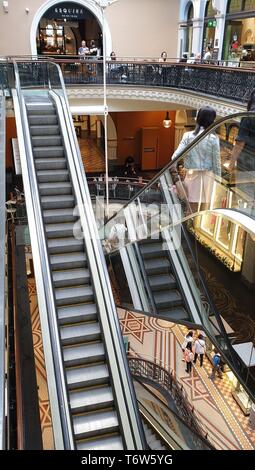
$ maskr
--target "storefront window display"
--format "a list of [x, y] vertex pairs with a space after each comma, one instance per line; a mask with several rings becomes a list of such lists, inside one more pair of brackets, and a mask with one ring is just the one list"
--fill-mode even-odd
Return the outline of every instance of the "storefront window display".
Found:
[[184, 51], [190, 55], [192, 51], [192, 47], [193, 31], [193, 23], [194, 11], [193, 4], [191, 3], [188, 9], [187, 18], [187, 26], [186, 31], [185, 42]]
[[45, 54], [49, 55], [60, 54], [66, 54], [77, 55], [82, 40], [86, 41], [89, 48], [92, 40], [101, 53], [102, 45], [101, 43], [102, 37], [100, 25], [95, 17], [90, 11], [78, 4], [71, 2], [60, 2], [60, 3], [48, 9], [40, 20], [37, 32], [37, 52], [41, 55]]
[[230, 0], [228, 4], [225, 28], [223, 54], [223, 59], [235, 63], [239, 65], [240, 62], [255, 61], [255, 0]]
[[232, 385], [232, 391], [231, 391], [233, 396], [245, 415], [249, 415], [251, 410], [252, 402], [248, 395], [241, 384], [238, 381], [236, 377], [233, 373], [234, 372], [228, 371], [230, 372], [227, 372], [228, 377]]
[[204, 30], [203, 37], [203, 46], [202, 55], [204, 55], [207, 46], [209, 46], [213, 49], [214, 48], [215, 30], [217, 24], [215, 16], [214, 16], [216, 12], [213, 8], [212, 0], [211, 0], [207, 2], [205, 10]]

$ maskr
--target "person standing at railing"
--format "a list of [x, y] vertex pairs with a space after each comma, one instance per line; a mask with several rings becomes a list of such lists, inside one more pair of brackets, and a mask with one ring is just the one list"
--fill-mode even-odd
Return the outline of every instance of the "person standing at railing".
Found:
[[[192, 214], [200, 209], [204, 210], [208, 207], [211, 197], [213, 183], [216, 176], [221, 177], [221, 171], [220, 148], [219, 138], [216, 134], [210, 133], [197, 143], [195, 147], [188, 152], [183, 159], [183, 163], [184, 167], [182, 171], [182, 176], [186, 176], [181, 184], [181, 180], [177, 181], [177, 192], [179, 192], [179, 196], [182, 200], [184, 196], [180, 194], [180, 190], [184, 191], [186, 195], [186, 199], [189, 203]], [[172, 156], [172, 160], [178, 157], [192, 141], [208, 128], [214, 121], [216, 117], [216, 112], [211, 106], [204, 106], [198, 111], [195, 130], [184, 133], [183, 137], [178, 147]]]
[[[86, 41], [84, 40], [82, 40], [81, 47], [79, 47], [78, 52], [78, 54], [80, 57], [81, 62], [85, 61], [89, 53], [89, 49], [86, 45]], [[88, 69], [86, 64], [82, 63], [81, 63], [79, 67], [79, 71], [82, 73], [83, 77], [87, 77], [88, 73]]]
[[203, 63], [208, 64], [210, 63], [212, 59], [211, 46], [208, 45], [206, 48], [205, 55], [204, 53], [203, 59]]
[[166, 62], [167, 58], [167, 52], [165, 51], [164, 50], [161, 54], [160, 59], [159, 57], [159, 62]]
[[86, 41], [84, 40], [82, 40], [81, 47], [80, 46], [78, 50], [78, 54], [79, 56], [83, 56], [83, 58], [85, 58], [84, 56], [89, 54], [90, 50], [89, 49], [86, 45]]

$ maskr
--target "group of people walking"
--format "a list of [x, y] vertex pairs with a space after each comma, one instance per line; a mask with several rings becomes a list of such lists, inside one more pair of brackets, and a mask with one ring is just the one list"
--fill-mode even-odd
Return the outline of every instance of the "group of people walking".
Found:
[[[190, 374], [192, 369], [192, 364], [196, 364], [199, 357], [200, 367], [203, 367], [204, 356], [206, 351], [205, 337], [200, 332], [195, 339], [193, 331], [189, 331], [185, 337], [184, 341], [182, 345], [183, 357], [184, 362], [185, 360], [186, 367], [185, 371]], [[223, 376], [222, 373], [221, 354], [215, 350], [212, 360], [212, 370], [209, 378], [213, 380], [215, 379], [216, 373], [222, 380]]]
[[192, 363], [196, 364], [196, 362], [199, 356], [200, 363], [200, 367], [204, 366], [203, 365], [204, 353], [205, 355], [206, 347], [204, 337], [201, 333], [199, 334], [198, 335], [196, 339], [193, 336], [193, 331], [189, 331], [185, 338], [184, 342], [182, 346], [184, 360], [186, 364], [186, 372], [190, 374], [192, 367]]

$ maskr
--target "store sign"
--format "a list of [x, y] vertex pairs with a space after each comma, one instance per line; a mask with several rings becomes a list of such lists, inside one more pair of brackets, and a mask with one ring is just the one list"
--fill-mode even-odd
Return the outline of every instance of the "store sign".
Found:
[[44, 17], [50, 19], [78, 19], [80, 20], [85, 19], [86, 15], [86, 9], [83, 7], [81, 5], [69, 2], [64, 2], [56, 5], [45, 12]]
[[208, 27], [210, 27], [215, 28], [216, 26], [216, 20], [208, 20]]

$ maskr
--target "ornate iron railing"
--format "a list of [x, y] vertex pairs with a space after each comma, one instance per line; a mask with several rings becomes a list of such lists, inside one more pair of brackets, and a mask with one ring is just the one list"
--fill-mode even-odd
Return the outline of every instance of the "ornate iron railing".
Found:
[[184, 420], [186, 424], [190, 429], [209, 441], [210, 443], [210, 436], [209, 432], [201, 422], [198, 417], [194, 407], [189, 401], [187, 394], [183, 386], [176, 378], [174, 373], [170, 368], [167, 370], [158, 364], [143, 358], [129, 357], [129, 365], [132, 376], [141, 379], [145, 379], [154, 382], [168, 393], [173, 400], [177, 408], [179, 416]]
[[[107, 81], [108, 85], [128, 85], [171, 88], [181, 90], [186, 90], [242, 103], [246, 101], [255, 85], [255, 69], [224, 66], [225, 62], [216, 61], [221, 65], [179, 63], [175, 61], [161, 63], [149, 59], [143, 60], [132, 60], [107, 61], [106, 65]], [[60, 65], [66, 85], [99, 85], [103, 83], [103, 64], [102, 60], [93, 59], [87, 60], [80, 57], [64, 58], [45, 57], [40, 61], [45, 63], [45, 74], [41, 73], [43, 69], [38, 60], [27, 59], [23, 60], [24, 66], [24, 71], [22, 75], [22, 64], [19, 65], [21, 80], [28, 86], [46, 86], [48, 61], [54, 61]], [[10, 88], [13, 84], [12, 57], [0, 63], [0, 83], [6, 88]]]

